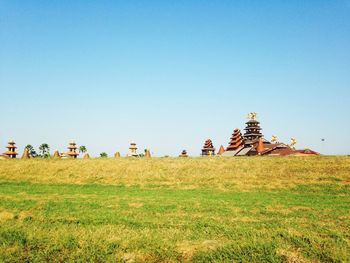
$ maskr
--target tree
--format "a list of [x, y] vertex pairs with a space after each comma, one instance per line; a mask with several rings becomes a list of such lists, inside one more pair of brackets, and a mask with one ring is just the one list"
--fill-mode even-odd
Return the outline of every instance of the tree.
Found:
[[100, 157], [103, 158], [107, 158], [108, 156], [109, 155], [105, 152], [101, 152], [103, 153], [100, 153]]
[[26, 146], [25, 147], [28, 151], [30, 156], [34, 158], [38, 156], [38, 155], [35, 150], [33, 146], [29, 144]]
[[40, 155], [42, 158], [46, 158], [50, 157], [49, 151], [50, 149], [49, 145], [45, 143], [44, 143], [40, 145], [39, 148]]
[[86, 146], [80, 146], [79, 148], [79, 152], [83, 154], [87, 152], [87, 150]]

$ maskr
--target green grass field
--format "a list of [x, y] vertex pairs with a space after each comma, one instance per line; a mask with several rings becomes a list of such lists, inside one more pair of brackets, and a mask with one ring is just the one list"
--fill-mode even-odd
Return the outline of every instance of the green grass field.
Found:
[[268, 157], [212, 158], [95, 159], [85, 160], [0, 160], [0, 261], [7, 262], [77, 261], [82, 262], [180, 262], [184, 261], [203, 262], [350, 262], [350, 157]]

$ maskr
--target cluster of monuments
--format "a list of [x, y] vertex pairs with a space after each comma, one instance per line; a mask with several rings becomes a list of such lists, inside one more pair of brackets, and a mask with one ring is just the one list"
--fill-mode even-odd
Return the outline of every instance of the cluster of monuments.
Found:
[[[52, 157], [55, 158], [71, 158], [75, 159], [79, 156], [77, 144], [73, 141], [71, 142], [70, 142], [67, 148], [68, 148], [68, 152], [62, 153], [61, 153], [57, 150], [56, 149]], [[7, 151], [2, 154], [0, 154], [0, 159], [12, 159], [17, 158], [18, 153], [16, 152], [17, 146], [16, 148], [16, 143], [12, 140], [11, 139], [6, 147]], [[136, 143], [132, 142], [131, 142], [127, 156], [128, 157], [137, 157], [142, 156], [150, 159], [151, 155], [151, 154], [149, 149], [145, 149], [143, 154], [141, 155], [137, 153], [137, 149]], [[30, 154], [29, 149], [25, 148], [23, 153], [21, 159], [28, 159], [32, 157]], [[120, 152], [116, 152], [114, 155], [115, 159], [116, 158], [122, 157], [121, 156]], [[83, 156], [84, 159], [89, 159], [90, 157], [91, 156], [87, 153], [86, 152]]]
[[[273, 134], [271, 141], [266, 140], [261, 132], [260, 122], [256, 119], [258, 115], [254, 112], [250, 112], [247, 117], [249, 119], [246, 123], [245, 131], [243, 135], [240, 129], [236, 128], [234, 129], [228, 145], [226, 149], [221, 145], [217, 153], [216, 154], [220, 156], [244, 156], [267, 155], [274, 155], [285, 156], [289, 155], [298, 156], [305, 156], [318, 155], [320, 154], [310, 149], [295, 149], [296, 139], [291, 137], [291, 143], [289, 144], [278, 142], [277, 136]], [[202, 149], [202, 156], [215, 155], [215, 149], [211, 140], [207, 138]]]
[[[244, 156], [267, 155], [274, 155], [285, 156], [289, 155], [298, 156], [307, 156], [318, 155], [320, 154], [310, 149], [295, 149], [296, 140], [291, 137], [291, 143], [289, 144], [278, 142], [277, 136], [274, 135], [270, 141], [266, 140], [261, 132], [260, 122], [256, 120], [257, 115], [254, 111], [248, 114], [248, 120], [246, 123], [245, 131], [243, 135], [240, 129], [236, 128], [234, 129], [228, 145], [225, 150], [222, 144], [217, 152], [211, 139], [207, 139], [204, 143], [201, 154], [203, 156]], [[77, 151], [76, 143], [73, 141], [68, 144], [68, 152], [62, 154], [57, 149], [52, 156], [55, 158], [77, 158], [79, 154]], [[0, 159], [10, 159], [17, 158], [18, 153], [16, 151], [17, 147], [14, 141], [10, 141], [6, 147], [7, 151], [0, 155]], [[137, 148], [136, 143], [131, 142], [127, 156], [130, 157], [139, 157], [141, 156], [149, 158], [151, 157], [151, 153], [149, 149], [145, 149], [144, 154], [141, 155], [137, 153]], [[25, 148], [21, 159], [27, 159], [31, 158], [29, 150]], [[178, 157], [188, 157], [187, 151], [184, 149]], [[114, 153], [114, 158], [120, 158], [121, 156], [119, 152]], [[82, 158], [88, 159], [90, 156], [87, 152]]]

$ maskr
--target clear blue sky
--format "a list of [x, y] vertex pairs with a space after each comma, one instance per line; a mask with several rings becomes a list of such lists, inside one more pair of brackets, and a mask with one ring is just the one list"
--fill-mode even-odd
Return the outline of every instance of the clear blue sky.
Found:
[[222, 144], [226, 146], [234, 127], [244, 129], [245, 115], [251, 111], [257, 112], [266, 138], [276, 133], [281, 141], [289, 142], [291, 136], [298, 139], [297, 148], [309, 147], [326, 154], [350, 154], [350, 1], [342, 1], [132, 1], [32, 1], [0, 0], [0, 90], [1, 102], [0, 145], [2, 152], [7, 141], [13, 137], [22, 153], [25, 144], [37, 145], [47, 143], [54, 149], [64, 151], [72, 138], [80, 145], [85, 145], [93, 156], [105, 151], [110, 155], [117, 151], [126, 154], [130, 141], [135, 141], [142, 150], [148, 146], [155, 155], [178, 155], [183, 148], [193, 155], [198, 155], [205, 139], [211, 138], [217, 148]]

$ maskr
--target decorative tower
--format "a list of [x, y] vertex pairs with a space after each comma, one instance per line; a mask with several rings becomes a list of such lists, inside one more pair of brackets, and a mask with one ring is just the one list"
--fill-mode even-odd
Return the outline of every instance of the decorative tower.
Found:
[[16, 151], [17, 146], [16, 148], [15, 143], [12, 139], [11, 141], [9, 141], [7, 146], [6, 147], [8, 150], [3, 154], [9, 158], [17, 158], [15, 157], [19, 154]]
[[256, 120], [257, 116], [257, 114], [253, 112], [252, 112], [247, 115], [249, 120], [246, 124], [245, 132], [243, 136], [245, 144], [247, 145], [251, 145], [253, 143], [257, 140], [263, 137], [262, 132], [261, 134], [260, 122], [259, 122]]
[[69, 144], [68, 149], [69, 150], [67, 154], [67, 155], [72, 158], [77, 158], [78, 154], [79, 155], [76, 151], [77, 151], [77, 147], [75, 142], [73, 141], [72, 140]]
[[186, 150], [183, 150], [179, 156], [180, 157], [188, 157], [187, 152]]
[[127, 156], [136, 157], [138, 156], [137, 151], [138, 147], [137, 149], [136, 144], [135, 142], [131, 142], [130, 145], [129, 150], [129, 154], [128, 152]]
[[27, 148], [25, 148], [22, 156], [21, 159], [29, 159], [30, 157], [30, 156], [29, 152]]
[[242, 135], [240, 129], [236, 128], [233, 132], [231, 137], [230, 140], [228, 147], [227, 146], [226, 151], [234, 151], [243, 146], [243, 140]]
[[211, 156], [215, 155], [215, 149], [211, 140], [212, 139], [207, 139], [204, 144], [203, 148], [202, 149], [202, 156]]
[[217, 153], [217, 155], [222, 155], [225, 151], [224, 147], [222, 146], [224, 145], [221, 145]]

